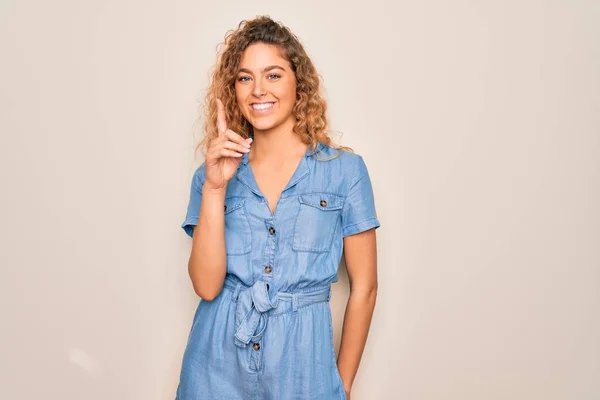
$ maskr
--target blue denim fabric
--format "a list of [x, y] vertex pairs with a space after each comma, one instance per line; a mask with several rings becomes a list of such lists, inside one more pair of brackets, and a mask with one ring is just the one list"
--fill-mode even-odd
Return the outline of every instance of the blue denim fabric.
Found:
[[[228, 183], [224, 208], [227, 273], [222, 292], [211, 301], [200, 300], [196, 310], [183, 359], [180, 378], [176, 396], [177, 400], [218, 399], [337, 400], [346, 398], [335, 359], [331, 313], [329, 303], [332, 283], [337, 282], [344, 237], [379, 226], [370, 178], [363, 157], [318, 143], [314, 154], [310, 146], [282, 193], [273, 215], [255, 180], [246, 153], [242, 158], [237, 173]], [[181, 227], [190, 237], [197, 222], [201, 204], [205, 165], [201, 164], [193, 176], [187, 215]]]

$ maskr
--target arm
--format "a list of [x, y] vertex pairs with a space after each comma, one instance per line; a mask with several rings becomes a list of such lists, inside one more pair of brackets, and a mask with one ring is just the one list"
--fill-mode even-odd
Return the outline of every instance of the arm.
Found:
[[359, 156], [355, 165], [355, 178], [349, 188], [342, 212], [342, 229], [344, 256], [349, 278], [351, 292], [347, 303], [342, 332], [342, 337], [338, 359], [338, 367], [343, 383], [347, 398], [350, 399], [350, 393], [360, 362], [366, 341], [377, 296], [377, 268], [376, 229], [380, 227], [380, 223], [377, 217], [373, 191], [368, 171], [364, 160]]
[[202, 187], [202, 199], [197, 226], [193, 227], [193, 235], [192, 248], [188, 264], [188, 272], [195, 291], [201, 298], [210, 301], [221, 292], [226, 272], [226, 256], [224, 222], [224, 208], [225, 190]]
[[192, 236], [193, 240], [191, 253], [188, 263], [188, 271], [195, 291], [201, 298], [209, 301], [215, 298], [222, 290], [226, 273], [227, 258], [226, 251], [224, 207], [227, 185], [236, 172], [243, 154], [249, 152], [251, 139], [246, 139], [227, 128], [225, 112], [223, 103], [217, 98], [217, 119], [218, 137], [210, 141], [205, 161], [197, 170], [192, 181], [192, 185], [186, 218], [182, 226], [188, 235]]
[[342, 332], [342, 337], [338, 359], [338, 367], [346, 393], [348, 397], [355, 378], [366, 342], [374, 308], [376, 303], [377, 289], [378, 285], [377, 276], [376, 233], [374, 228], [363, 232], [348, 236], [344, 238], [344, 256], [349, 278], [351, 292], [347, 303]]

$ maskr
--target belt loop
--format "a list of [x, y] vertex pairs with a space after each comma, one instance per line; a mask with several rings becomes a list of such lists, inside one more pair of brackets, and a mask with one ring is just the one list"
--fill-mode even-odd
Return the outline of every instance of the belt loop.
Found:
[[295, 312], [297, 311], [298, 307], [298, 300], [297, 295], [295, 292], [292, 296], [292, 311]]
[[331, 284], [328, 289], [327, 300], [328, 301], [330, 300], [331, 296]]
[[235, 302], [237, 301], [239, 293], [241, 288], [241, 284], [239, 283], [237, 283], [232, 296], [232, 300]]

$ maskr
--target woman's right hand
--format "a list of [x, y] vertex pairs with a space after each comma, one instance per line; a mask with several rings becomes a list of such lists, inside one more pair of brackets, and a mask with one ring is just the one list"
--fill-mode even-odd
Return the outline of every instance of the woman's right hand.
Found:
[[221, 190], [225, 190], [228, 182], [236, 172], [243, 154], [250, 151], [251, 138], [245, 139], [237, 133], [227, 128], [224, 106], [220, 99], [217, 99], [217, 121], [218, 137], [212, 140], [207, 152], [205, 159], [205, 172], [206, 176], [204, 186], [210, 189]]

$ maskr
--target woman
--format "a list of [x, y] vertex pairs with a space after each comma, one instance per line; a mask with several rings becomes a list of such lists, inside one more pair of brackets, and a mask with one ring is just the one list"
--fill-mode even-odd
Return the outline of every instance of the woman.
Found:
[[[316, 399], [321, 400], [348, 399], [366, 340], [376, 297], [377, 282], [375, 229], [379, 227], [369, 175], [362, 157], [342, 147], [334, 147], [327, 135], [326, 105], [319, 92], [319, 76], [298, 39], [285, 27], [265, 16], [241, 23], [237, 30], [228, 33], [206, 99], [205, 160], [193, 176], [189, 206], [182, 227], [193, 240], [188, 270], [195, 291], [202, 299], [197, 307], [183, 360], [177, 395], [177, 400], [216, 399]], [[331, 284], [338, 281], [337, 272], [343, 249], [351, 284], [351, 292], [346, 311], [338, 361], [335, 357], [329, 301]]]

